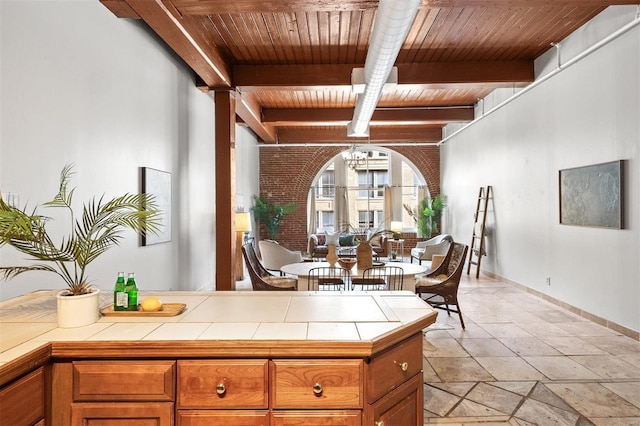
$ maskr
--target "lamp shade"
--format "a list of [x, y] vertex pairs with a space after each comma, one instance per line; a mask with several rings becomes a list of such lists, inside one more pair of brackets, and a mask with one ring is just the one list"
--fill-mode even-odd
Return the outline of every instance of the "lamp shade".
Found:
[[251, 221], [249, 212], [237, 212], [235, 218], [235, 228], [237, 232], [246, 232], [251, 231]]
[[391, 231], [396, 234], [401, 234], [403, 229], [403, 222], [399, 221], [391, 221], [390, 228], [391, 226]]

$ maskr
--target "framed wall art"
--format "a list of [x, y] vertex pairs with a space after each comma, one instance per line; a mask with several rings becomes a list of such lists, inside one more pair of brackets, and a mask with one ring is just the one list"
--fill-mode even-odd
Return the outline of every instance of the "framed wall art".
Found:
[[171, 236], [172, 202], [171, 195], [172, 185], [171, 180], [172, 178], [171, 173], [147, 167], [142, 167], [141, 172], [142, 192], [148, 194], [154, 194], [159, 210], [162, 212], [161, 221], [161, 226], [157, 234], [141, 235], [141, 245], [146, 246], [171, 241]]
[[561, 170], [559, 172], [560, 218], [560, 223], [567, 225], [624, 229], [624, 159], [610, 162]]

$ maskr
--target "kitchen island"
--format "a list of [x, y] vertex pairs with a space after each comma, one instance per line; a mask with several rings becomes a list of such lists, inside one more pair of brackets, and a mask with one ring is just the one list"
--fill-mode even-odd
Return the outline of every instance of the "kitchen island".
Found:
[[[168, 317], [134, 316], [102, 316], [96, 324], [72, 329], [57, 328], [55, 311], [55, 293], [43, 290], [0, 303], [0, 424], [10, 424], [12, 414], [31, 425], [40, 421], [55, 425], [91, 424], [92, 420], [100, 419], [101, 424], [132, 424], [150, 422], [160, 425], [215, 425], [219, 424], [284, 425], [300, 424], [333, 425], [423, 425], [422, 330], [435, 321], [436, 312], [411, 292], [194, 292], [153, 292], [166, 303], [186, 303], [187, 309], [179, 315]], [[112, 293], [102, 292], [102, 302], [108, 304]], [[141, 292], [140, 301], [149, 295]]]

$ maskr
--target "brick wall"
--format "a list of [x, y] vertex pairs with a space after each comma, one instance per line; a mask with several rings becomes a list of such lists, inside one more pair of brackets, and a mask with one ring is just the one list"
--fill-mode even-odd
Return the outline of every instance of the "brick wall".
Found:
[[[290, 249], [306, 251], [307, 243], [307, 203], [309, 190], [315, 178], [323, 166], [336, 155], [343, 151], [345, 147], [310, 146], [306, 147], [260, 148], [260, 195], [273, 203], [285, 204], [289, 202], [297, 202], [300, 208], [292, 214], [286, 216], [281, 225], [277, 239], [281, 244]], [[391, 148], [405, 157], [416, 166], [425, 179], [432, 197], [438, 194], [440, 190], [440, 160], [439, 147], [433, 146], [422, 146], [408, 147]], [[268, 238], [266, 232], [261, 224], [260, 239]], [[415, 234], [403, 234], [409, 240], [415, 238]], [[415, 245], [405, 241], [405, 250]]]

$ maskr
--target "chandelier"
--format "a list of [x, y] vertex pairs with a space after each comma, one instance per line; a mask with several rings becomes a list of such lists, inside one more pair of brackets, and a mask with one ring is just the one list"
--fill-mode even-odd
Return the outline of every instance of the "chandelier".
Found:
[[351, 145], [348, 152], [344, 156], [344, 160], [349, 169], [356, 171], [356, 170], [361, 168], [366, 165], [367, 157], [367, 153], [357, 150], [355, 145]]

